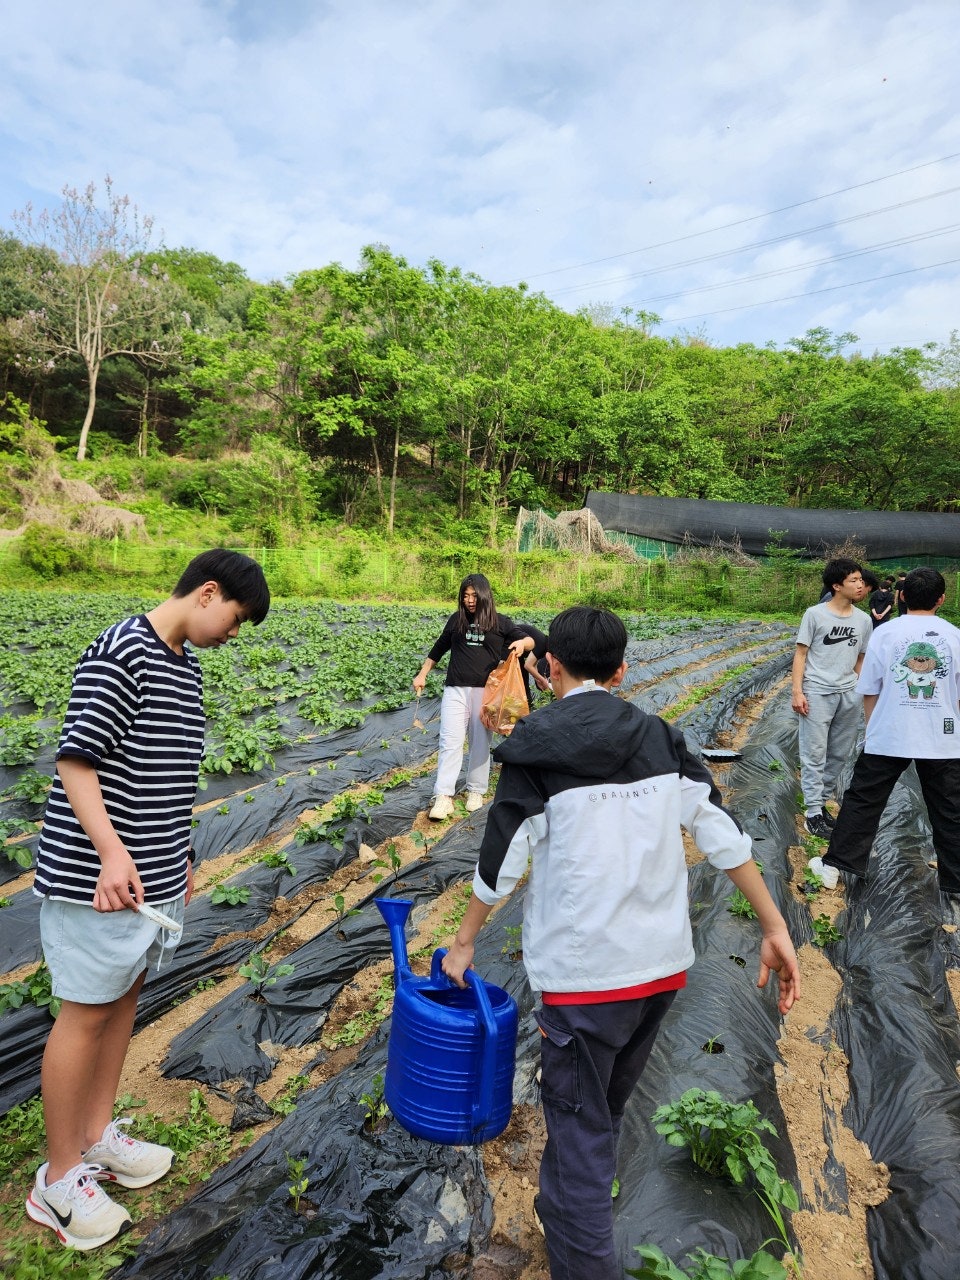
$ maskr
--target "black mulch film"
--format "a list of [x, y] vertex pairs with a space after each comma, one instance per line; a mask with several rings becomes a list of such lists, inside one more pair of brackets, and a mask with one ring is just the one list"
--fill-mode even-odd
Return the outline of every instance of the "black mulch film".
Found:
[[[483, 1148], [439, 1146], [413, 1138], [392, 1121], [383, 1133], [366, 1134], [359, 1098], [385, 1066], [389, 1020], [334, 1079], [299, 1097], [296, 1109], [165, 1218], [115, 1275], [177, 1280], [395, 1277], [399, 1280], [466, 1278], [490, 1242], [494, 1198], [484, 1175]], [[960, 965], [960, 944], [942, 929], [926, 816], [912, 770], [895, 791], [877, 839], [867, 883], [847, 891], [847, 908], [836, 923], [844, 938], [826, 949], [843, 987], [828, 1029], [850, 1058], [851, 1096], [843, 1120], [891, 1170], [891, 1197], [867, 1215], [869, 1249], [877, 1280], [957, 1280], [960, 1221], [960, 1033], [945, 974]], [[651, 1112], [695, 1085], [754, 1102], [779, 1132], [770, 1145], [781, 1172], [796, 1184], [796, 1170], [773, 1075], [781, 1024], [773, 988], [757, 991], [758, 927], [728, 912], [729, 880], [704, 862], [690, 869], [690, 897], [697, 961], [671, 1011], [627, 1113], [620, 1148], [616, 1233], [623, 1264], [636, 1265], [635, 1244], [655, 1243], [679, 1263], [696, 1246], [732, 1258], [747, 1256], [770, 1237], [771, 1224], [755, 1197], [697, 1173], [684, 1150], [670, 1149], [652, 1129]], [[349, 824], [342, 847], [294, 844], [295, 818], [354, 783], [424, 760], [436, 747], [438, 705], [423, 702], [419, 714], [426, 729], [411, 733], [411, 707], [379, 717], [379, 724], [314, 741], [277, 761], [287, 779], [223, 779], [202, 800], [197, 846], [203, 858], [272, 836], [297, 868], [295, 876], [255, 862], [230, 880], [252, 889], [247, 905], [225, 910], [197, 901], [176, 957], [146, 984], [138, 1024], [148, 1024], [206, 975], [247, 958], [250, 938], [229, 939], [264, 922], [278, 893], [289, 898], [355, 857], [360, 840], [373, 845], [407, 828], [429, 799], [430, 777], [388, 792], [370, 819]], [[365, 967], [390, 955], [390, 939], [372, 899], [385, 894], [414, 900], [408, 934], [443, 889], [471, 877], [486, 815], [484, 809], [450, 831], [424, 857], [374, 885], [354, 916], [335, 922], [289, 958], [296, 969], [254, 1001], [249, 987], [231, 993], [172, 1042], [162, 1071], [234, 1094], [246, 1106], [273, 1068], [272, 1046], [317, 1046], [336, 995]], [[685, 689], [675, 673], [692, 662], [717, 673], [739, 664], [738, 647], [759, 661], [677, 720], [695, 749], [714, 747], [739, 703], [783, 683], [789, 669], [793, 631], [779, 624], [739, 624], [631, 646], [625, 692], [651, 711], [677, 701]], [[812, 938], [810, 911], [791, 892], [787, 848], [796, 842], [796, 724], [786, 691], [775, 694], [725, 775], [730, 807], [755, 840], [755, 852], [798, 945]], [[477, 970], [514, 995], [521, 1011], [514, 1102], [537, 1105], [538, 1039], [523, 967], [503, 952], [504, 929], [522, 921], [522, 892], [493, 918], [478, 946]], [[35, 1094], [48, 1015], [27, 1007], [3, 1015], [0, 1109]], [[35, 955], [36, 915], [26, 894], [3, 911], [0, 956]], [[303, 1159], [308, 1188], [298, 1210], [290, 1194], [289, 1159]], [[836, 1199], [828, 1208], [843, 1209], [841, 1168]], [[724, 1044], [724, 1053], [704, 1052], [710, 1040]]]

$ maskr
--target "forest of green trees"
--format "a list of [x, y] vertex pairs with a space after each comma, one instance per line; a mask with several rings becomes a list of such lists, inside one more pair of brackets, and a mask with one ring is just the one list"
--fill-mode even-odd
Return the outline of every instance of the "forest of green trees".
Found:
[[[954, 333], [940, 346], [872, 354], [857, 352], [855, 336], [815, 328], [783, 346], [715, 348], [699, 337], [660, 338], [657, 316], [595, 307], [571, 314], [523, 286], [496, 286], [437, 261], [414, 267], [382, 246], [367, 246], [354, 269], [330, 263], [269, 284], [253, 282], [241, 267], [197, 249], [151, 247], [151, 224], [107, 185], [106, 192], [65, 190], [59, 209], [15, 218], [15, 234], [0, 233], [0, 400], [19, 400], [73, 458], [188, 459], [260, 466], [276, 479], [276, 502], [261, 521], [294, 525], [325, 516], [395, 530], [399, 487], [417, 475], [456, 516], [495, 525], [510, 506], [579, 506], [585, 488], [802, 506], [956, 511], [960, 492], [960, 341]], [[204, 473], [193, 468], [178, 500], [201, 504]]]

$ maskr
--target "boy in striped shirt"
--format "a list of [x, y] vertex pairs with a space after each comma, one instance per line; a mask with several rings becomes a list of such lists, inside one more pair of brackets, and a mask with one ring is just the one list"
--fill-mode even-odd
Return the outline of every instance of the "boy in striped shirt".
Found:
[[[61, 1242], [81, 1250], [97, 1248], [130, 1226], [130, 1214], [102, 1191], [101, 1181], [137, 1188], [148, 1185], [168, 1172], [174, 1156], [169, 1148], [132, 1139], [111, 1117], [146, 969], [179, 941], [184, 909], [193, 891], [191, 820], [203, 748], [204, 722], [200, 666], [191, 649], [225, 644], [245, 621], [262, 622], [271, 599], [261, 567], [241, 553], [218, 549], [194, 557], [169, 598], [148, 613], [114, 624], [91, 644], [78, 663], [57, 754], [57, 773], [47, 805], [38, 851], [35, 891], [41, 898], [41, 938], [54, 994], [63, 1001], [44, 1053], [41, 1082], [48, 1151], [25, 1207], [31, 1219], [54, 1230]], [[141, 907], [161, 912], [167, 924], [150, 919]]]

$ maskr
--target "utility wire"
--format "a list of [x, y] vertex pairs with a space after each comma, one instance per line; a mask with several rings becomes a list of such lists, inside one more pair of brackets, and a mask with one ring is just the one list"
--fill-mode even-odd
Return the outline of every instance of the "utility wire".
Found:
[[714, 291], [794, 273], [814, 267], [829, 265], [888, 249], [933, 239], [960, 230], [960, 222], [930, 231], [883, 242], [870, 246], [800, 263], [746, 276], [741, 276], [725, 281], [679, 290], [669, 294], [651, 296], [642, 300], [644, 306], [648, 303], [670, 300], [701, 292]]
[[705, 318], [737, 311], [772, 305], [780, 302], [791, 301], [858, 286], [956, 264], [960, 262], [960, 258], [954, 258], [925, 266], [910, 268], [860, 280], [766, 300], [729, 307], [709, 312], [670, 318], [669, 324], [678, 324], [690, 320]]
[[553, 297], [603, 285], [607, 286], [658, 274], [677, 269], [711, 262], [785, 242], [898, 210], [933, 199], [957, 193], [960, 187], [957, 186], [814, 226], [800, 229], [738, 247], [650, 268], [628, 275], [563, 287], [552, 292]]
[[800, 201], [772, 210], [643, 247], [563, 267], [552, 269], [522, 278], [527, 281], [608, 262], [679, 243], [692, 239], [741, 226], [857, 190], [958, 158], [958, 152], [865, 181]]

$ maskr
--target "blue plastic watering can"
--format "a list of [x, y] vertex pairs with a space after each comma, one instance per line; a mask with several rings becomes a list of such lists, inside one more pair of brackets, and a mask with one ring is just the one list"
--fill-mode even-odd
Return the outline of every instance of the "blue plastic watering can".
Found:
[[494, 1138], [504, 1130], [511, 1116], [518, 1015], [516, 1002], [506, 991], [481, 979], [473, 970], [466, 971], [467, 990], [457, 987], [440, 969], [445, 948], [434, 951], [429, 978], [416, 977], [409, 968], [404, 927], [413, 902], [402, 899], [375, 899], [390, 932], [395, 971], [395, 994], [383, 1095], [397, 1121], [414, 1136], [449, 1145], [478, 1144]]

